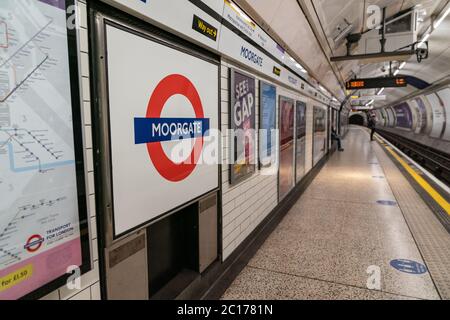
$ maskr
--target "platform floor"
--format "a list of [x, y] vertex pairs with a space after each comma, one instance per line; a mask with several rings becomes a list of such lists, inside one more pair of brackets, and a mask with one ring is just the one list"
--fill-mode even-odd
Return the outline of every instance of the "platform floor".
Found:
[[[449, 233], [440, 233], [439, 223], [429, 208], [406, 181], [378, 142], [370, 142], [366, 130], [352, 126], [344, 141], [345, 152], [336, 152], [330, 159], [298, 201], [223, 295], [223, 299], [442, 299], [434, 280], [432, 271], [421, 274], [413, 274], [402, 272], [391, 266], [391, 261], [397, 259], [408, 259], [430, 267], [424, 260], [424, 254], [417, 242], [418, 235], [414, 235], [414, 222], [409, 222], [413, 214], [427, 219], [426, 223], [436, 230], [429, 230], [450, 241]], [[379, 203], [380, 200], [393, 202], [388, 205]]]

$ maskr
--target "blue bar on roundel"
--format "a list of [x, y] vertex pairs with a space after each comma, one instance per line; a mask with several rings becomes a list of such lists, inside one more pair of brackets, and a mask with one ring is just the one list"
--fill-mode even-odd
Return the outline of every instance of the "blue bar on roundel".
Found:
[[135, 144], [140, 144], [158, 142], [187, 139], [191, 139], [208, 135], [209, 127], [209, 118], [134, 118]]

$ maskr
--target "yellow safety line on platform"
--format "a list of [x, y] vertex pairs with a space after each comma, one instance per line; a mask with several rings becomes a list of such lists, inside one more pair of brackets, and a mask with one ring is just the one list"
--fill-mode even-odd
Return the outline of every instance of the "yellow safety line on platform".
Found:
[[406, 170], [416, 181], [441, 207], [445, 210], [448, 215], [450, 215], [450, 204], [424, 179], [419, 175], [399, 156], [392, 148], [376, 137], [377, 139], [393, 156]]

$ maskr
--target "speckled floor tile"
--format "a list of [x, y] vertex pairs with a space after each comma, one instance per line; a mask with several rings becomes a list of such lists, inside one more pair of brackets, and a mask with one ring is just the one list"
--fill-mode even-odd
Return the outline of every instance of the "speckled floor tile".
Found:
[[390, 190], [387, 184], [377, 184], [376, 187], [366, 183], [353, 184], [351, 181], [342, 182], [336, 181], [320, 184], [312, 184], [305, 192], [303, 196], [317, 199], [330, 200], [338, 200], [352, 202], [375, 203], [379, 200], [386, 200], [395, 201], [395, 197]]
[[329, 299], [333, 294], [333, 285], [322, 281], [312, 280], [260, 269], [246, 267], [224, 294], [222, 299], [258, 300], [320, 300]]
[[337, 248], [332, 237], [326, 238], [316, 238], [308, 236], [300, 237], [301, 233], [293, 229], [281, 229], [269, 239], [264, 244], [247, 265], [259, 268], [285, 273], [314, 278], [327, 279], [325, 280], [334, 281], [335, 265]]
[[336, 268], [333, 269], [335, 281], [344, 284], [360, 287], [366, 287], [369, 276], [368, 269], [371, 266], [379, 267], [381, 271], [381, 289], [386, 292], [425, 299], [439, 299], [439, 298], [429, 274], [417, 275], [409, 274], [401, 272], [391, 267], [390, 261], [396, 259], [409, 259], [424, 264], [419, 252], [413, 241], [404, 242], [395, 249], [391, 247], [388, 248], [378, 241], [375, 242], [365, 243], [358, 240], [340, 240], [335, 262]]
[[225, 300], [396, 300], [411, 299], [410, 297], [400, 296], [373, 290], [352, 287], [323, 281], [274, 272], [248, 267], [246, 267], [227, 290], [221, 298]]
[[[396, 200], [373, 149], [373, 145], [357, 132], [349, 132], [346, 151], [334, 155], [272, 234], [268, 238], [225, 294], [224, 298], [233, 299], [440, 299], [429, 273], [418, 275], [403, 273], [391, 267], [390, 261], [394, 259], [410, 259], [423, 264], [422, 257], [412, 236], [403, 214], [397, 203], [392, 206], [378, 204], [376, 200]], [[367, 282], [370, 276], [367, 269], [371, 266], [377, 266], [381, 272], [381, 291], [367, 290]]]

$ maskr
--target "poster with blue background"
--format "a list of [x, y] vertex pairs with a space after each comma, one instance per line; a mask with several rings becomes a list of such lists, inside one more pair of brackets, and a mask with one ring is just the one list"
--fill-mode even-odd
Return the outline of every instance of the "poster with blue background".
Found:
[[412, 115], [411, 110], [408, 104], [406, 102], [400, 104], [396, 106], [394, 106], [395, 114], [396, 112], [397, 123], [397, 127], [408, 129], [412, 129]]
[[275, 139], [276, 119], [276, 87], [267, 83], [261, 82], [260, 89], [260, 108], [259, 112], [260, 118], [259, 145], [259, 161], [260, 167], [267, 167], [275, 162], [275, 149], [276, 143]]

